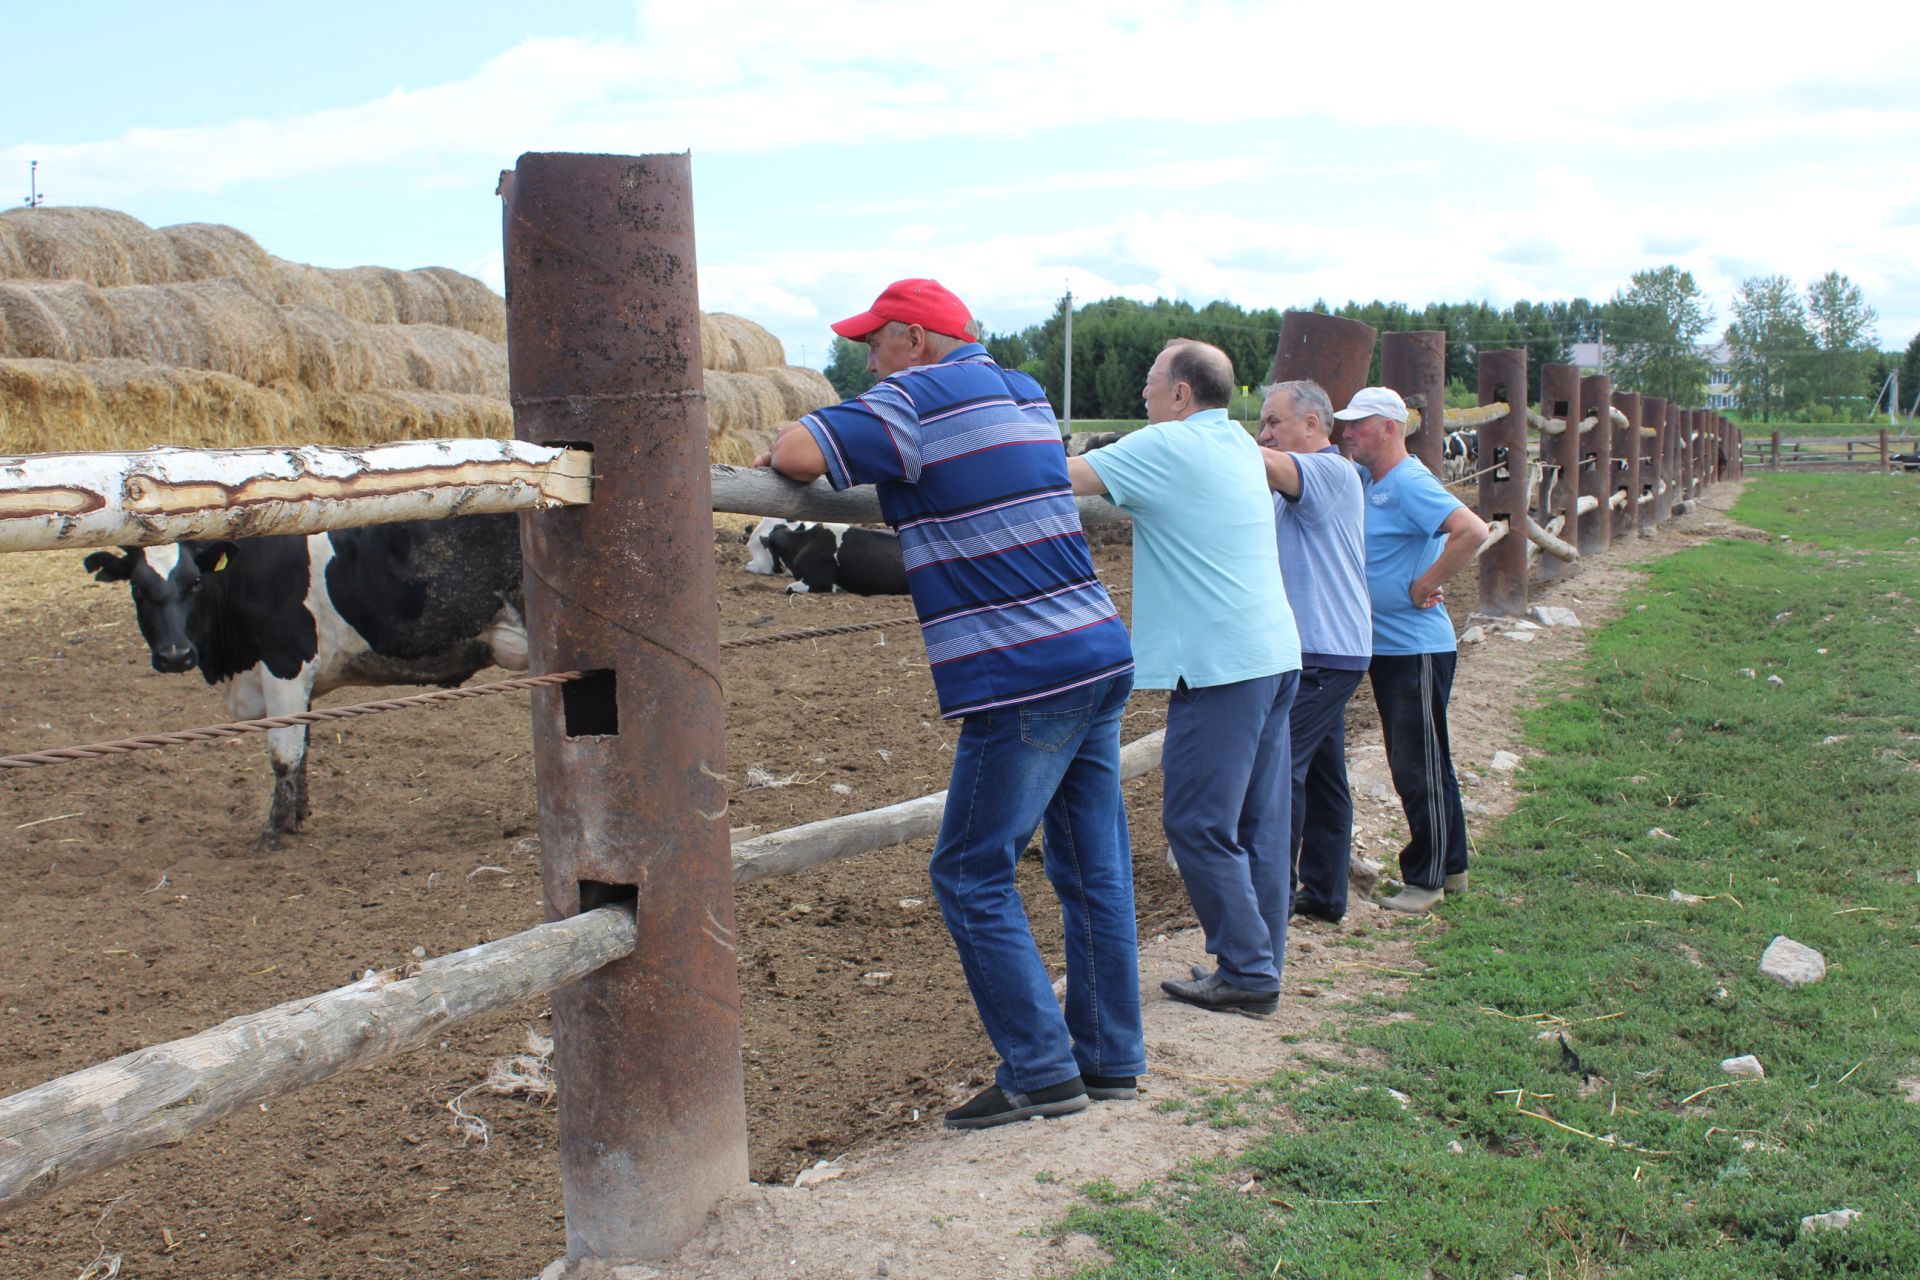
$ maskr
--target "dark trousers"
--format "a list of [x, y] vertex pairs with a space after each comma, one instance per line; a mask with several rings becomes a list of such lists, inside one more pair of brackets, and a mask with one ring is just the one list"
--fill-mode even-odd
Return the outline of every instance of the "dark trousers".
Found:
[[1368, 672], [1379, 713], [1390, 772], [1409, 826], [1410, 840], [1399, 856], [1403, 881], [1410, 886], [1440, 888], [1445, 876], [1466, 872], [1468, 865], [1466, 830], [1457, 781], [1451, 762], [1446, 710], [1457, 660], [1455, 652], [1373, 656]]
[[1364, 671], [1312, 666], [1303, 669], [1290, 717], [1292, 762], [1291, 845], [1294, 860], [1295, 906], [1317, 915], [1337, 918], [1346, 913], [1351, 849], [1352, 810], [1345, 756], [1346, 709]]
[[1170, 697], [1163, 751], [1163, 827], [1210, 952], [1229, 984], [1266, 994], [1279, 991], [1290, 907], [1291, 863], [1289, 847], [1290, 761], [1289, 713], [1299, 674], [1291, 672], [1198, 689], [1181, 684]]

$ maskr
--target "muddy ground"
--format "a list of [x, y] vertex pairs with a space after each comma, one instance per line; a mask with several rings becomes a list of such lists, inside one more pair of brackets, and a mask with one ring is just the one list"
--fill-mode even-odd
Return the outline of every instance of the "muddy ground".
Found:
[[[250, 852], [270, 791], [260, 737], [0, 775], [0, 1094], [386, 967], [506, 935], [540, 920], [537, 829], [525, 697], [511, 696], [344, 722], [315, 732], [310, 829], [267, 855]], [[0, 1218], [0, 1276], [80, 1276], [93, 1261], [120, 1254], [122, 1276], [532, 1276], [565, 1248], [551, 1100], [469, 1091], [546, 1022], [540, 1001], [451, 1030], [438, 1046], [277, 1100]], [[927, 840], [743, 888], [738, 898], [752, 1177], [778, 1184], [825, 1157], [895, 1162], [971, 1139], [971, 1165], [1010, 1143], [999, 1135], [939, 1135], [938, 1114], [989, 1078], [992, 1061], [926, 883]], [[878, 806], [944, 788], [955, 732], [940, 721], [915, 630], [908, 628], [728, 653], [725, 668], [732, 823], [767, 830]], [[93, 585], [72, 553], [0, 556], [0, 751], [20, 751], [224, 720], [224, 707], [197, 677], [153, 673], [123, 586]], [[1282, 1016], [1264, 1023], [1166, 1007], [1153, 984], [1199, 952], [1185, 898], [1163, 859], [1157, 773], [1128, 784], [1155, 1075], [1148, 1094], [1273, 1070], [1352, 998], [1382, 989], [1423, 925], [1358, 908], [1341, 927], [1312, 925], [1296, 934]], [[906, 614], [903, 599], [786, 598], [777, 582], [740, 572], [739, 520], [716, 532], [723, 637]], [[1467, 651], [1456, 696], [1456, 759], [1473, 771], [1512, 736], [1510, 681], [1538, 669], [1555, 637], [1539, 647], [1508, 642]], [[1055, 1172], [1112, 1166], [1118, 1108], [1051, 1126]], [[1356, 760], [1357, 825], [1373, 854], [1391, 849], [1398, 815], [1376, 758]], [[709, 1245], [685, 1274], [758, 1274], [755, 1262]], [[1597, 564], [1562, 591], [1614, 596], [1634, 574]], [[896, 1274], [958, 1275], [951, 1256], [908, 1267], [901, 1242], [874, 1237]], [[1137, 695], [1123, 733], [1130, 740], [1164, 724], [1164, 695]], [[786, 1274], [863, 1274], [832, 1245]], [[1123, 540], [1095, 548], [1103, 577], [1126, 585], [1131, 551]], [[1072, 1261], [1072, 1249], [982, 1265], [994, 1275]], [[446, 1105], [459, 1096], [490, 1129], [486, 1144], [461, 1133]], [[1352, 741], [1364, 757], [1376, 722], [1363, 690], [1352, 711]], [[1457, 624], [1473, 607], [1471, 572], [1448, 589]], [[1468, 790], [1496, 812], [1507, 793], [1491, 776]], [[1141, 1132], [1131, 1142], [1162, 1160], [1179, 1140]], [[1057, 962], [1057, 921], [1034, 911], [1044, 949]], [[733, 1210], [751, 1220], [788, 1211], [756, 1202]], [[1035, 870], [1023, 887], [1034, 904], [1050, 898]], [[327, 705], [378, 696], [348, 688]]]

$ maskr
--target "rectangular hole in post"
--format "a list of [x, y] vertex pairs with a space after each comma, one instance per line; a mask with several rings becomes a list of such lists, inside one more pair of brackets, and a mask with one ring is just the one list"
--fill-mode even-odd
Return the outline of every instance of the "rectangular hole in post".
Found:
[[579, 910], [581, 914], [609, 905], [620, 906], [631, 912], [637, 909], [637, 889], [636, 885], [608, 883], [581, 879], [577, 884], [579, 900]]
[[1567, 419], [1569, 412], [1569, 402], [1564, 400], [1556, 400], [1552, 411], [1549, 416], [1563, 420]]
[[616, 676], [612, 670], [588, 671], [582, 678], [561, 685], [566, 737], [571, 738], [598, 736], [615, 736], [619, 733]]

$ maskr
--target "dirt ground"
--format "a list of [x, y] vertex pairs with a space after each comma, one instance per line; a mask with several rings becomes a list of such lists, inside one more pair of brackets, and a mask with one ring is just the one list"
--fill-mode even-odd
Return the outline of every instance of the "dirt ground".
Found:
[[[1265, 1021], [1204, 1013], [1164, 1000], [1156, 983], [1203, 956], [1182, 891], [1163, 861], [1157, 773], [1129, 784], [1152, 1068], [1143, 1105], [1103, 1104], [1069, 1119], [964, 1136], [939, 1130], [939, 1114], [989, 1079], [992, 1061], [925, 880], [926, 840], [743, 888], [738, 899], [752, 1178], [663, 1276], [996, 1276], [1052, 1273], [1089, 1258], [1090, 1243], [1048, 1230], [1091, 1177], [1133, 1183], [1232, 1141], [1150, 1104], [1339, 1052], [1337, 1014], [1367, 993], [1390, 990], [1431, 920], [1401, 920], [1358, 903], [1344, 924], [1296, 929], [1281, 1013]], [[0, 775], [0, 1094], [387, 967], [499, 937], [539, 921], [538, 844], [525, 698], [515, 695], [330, 725], [314, 739], [310, 830], [265, 856], [249, 852], [271, 785], [259, 737]], [[79, 1276], [118, 1254], [120, 1276], [532, 1277], [565, 1249], [551, 1100], [468, 1091], [544, 1024], [544, 1001], [450, 1030], [439, 1046], [277, 1100], [0, 1218], [0, 1277]], [[908, 628], [730, 653], [725, 666], [733, 823], [768, 831], [944, 788], [955, 733], [939, 720], [916, 632]], [[197, 677], [153, 673], [123, 586], [93, 585], [72, 553], [0, 556], [0, 751], [29, 750], [227, 719], [223, 706]], [[1513, 688], [1533, 686], [1576, 650], [1579, 633], [1533, 632], [1525, 642], [1491, 634], [1463, 651], [1451, 721], [1475, 826], [1510, 802], [1509, 782], [1486, 762], [1514, 740]], [[902, 599], [783, 596], [779, 583], [740, 572], [739, 520], [716, 532], [722, 636], [896, 616], [910, 611]], [[1637, 578], [1634, 563], [1729, 529], [1713, 515], [1734, 493], [1722, 485], [1698, 512], [1646, 542], [1629, 543], [1535, 596], [1597, 621]], [[1353, 710], [1350, 741], [1361, 851], [1390, 860], [1399, 821], [1364, 691]], [[1058, 962], [1058, 923], [1036, 870], [1024, 885], [1045, 951]], [[1161, 727], [1165, 695], [1139, 694], [1127, 714], [1128, 740]], [[1103, 577], [1125, 585], [1131, 548], [1116, 541], [1095, 549]], [[446, 1104], [459, 1096], [490, 1128], [485, 1144], [461, 1134]], [[843, 1172], [808, 1190], [785, 1185], [821, 1159]], [[1474, 603], [1470, 572], [1449, 589], [1457, 626]], [[1498, 888], [1497, 868], [1476, 873], [1476, 890]], [[349, 688], [333, 704], [379, 696]]]

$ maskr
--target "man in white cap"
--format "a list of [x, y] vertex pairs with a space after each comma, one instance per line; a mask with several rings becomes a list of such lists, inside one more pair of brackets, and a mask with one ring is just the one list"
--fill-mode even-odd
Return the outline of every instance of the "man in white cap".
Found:
[[1424, 912], [1467, 885], [1467, 851], [1464, 817], [1450, 754], [1446, 709], [1457, 659], [1456, 637], [1444, 604], [1444, 584], [1469, 562], [1488, 534], [1487, 524], [1457, 499], [1405, 447], [1406, 404], [1395, 391], [1368, 386], [1333, 416], [1344, 424], [1343, 448], [1364, 470], [1366, 558], [1374, 637], [1369, 677], [1380, 716], [1390, 771], [1408, 823], [1411, 838], [1399, 856], [1404, 888], [1381, 904], [1395, 911]]

